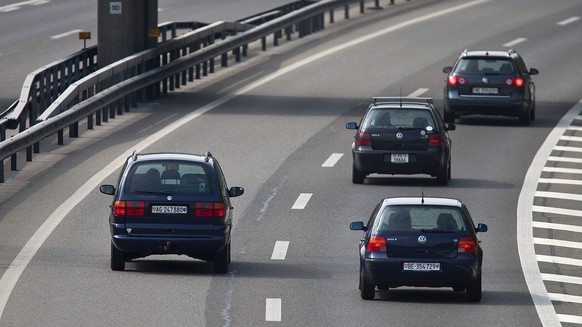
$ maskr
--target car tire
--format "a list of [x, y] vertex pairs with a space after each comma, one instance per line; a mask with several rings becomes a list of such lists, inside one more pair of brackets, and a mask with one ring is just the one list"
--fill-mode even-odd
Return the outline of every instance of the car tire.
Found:
[[455, 121], [455, 116], [453, 112], [449, 112], [446, 110], [444, 110], [444, 116], [443, 118], [445, 123], [454, 123]]
[[447, 185], [449, 180], [450, 180], [450, 174], [451, 170], [450, 169], [451, 165], [450, 158], [449, 160], [446, 167], [444, 168], [442, 172], [437, 174], [436, 177], [437, 180], [437, 184], [441, 186], [445, 186]]
[[479, 273], [478, 280], [472, 285], [466, 288], [467, 296], [468, 300], [471, 302], [478, 302], [481, 300], [482, 296], [482, 278], [481, 273]]
[[112, 270], [117, 271], [123, 271], [125, 268], [125, 253], [122, 251], [118, 250], [112, 242], [111, 245], [111, 255], [110, 266]]
[[360, 284], [359, 286], [360, 290], [361, 298], [365, 300], [373, 300], [375, 296], [375, 286], [370, 284], [365, 280], [364, 275], [363, 269], [361, 267], [360, 272]]
[[522, 125], [526, 126], [530, 124], [530, 118], [531, 113], [530, 112], [530, 108], [528, 108], [528, 110], [524, 112], [522, 112], [519, 116], [519, 123]]
[[354, 166], [353, 165], [352, 174], [352, 183], [355, 184], [363, 184], [365, 179], [366, 175], [365, 173], [361, 172]]
[[530, 121], [535, 121], [535, 101], [531, 102], [530, 103]]
[[225, 248], [213, 256], [213, 269], [214, 273], [227, 273], [228, 271], [228, 267], [230, 260], [230, 242], [224, 247]]

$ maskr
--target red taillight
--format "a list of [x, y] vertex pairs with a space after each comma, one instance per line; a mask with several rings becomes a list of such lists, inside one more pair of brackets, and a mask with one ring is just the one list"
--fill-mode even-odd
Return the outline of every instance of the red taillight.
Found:
[[458, 252], [461, 253], [472, 253], [476, 255], [477, 253], [477, 247], [474, 239], [470, 237], [465, 237], [467, 238], [463, 238], [459, 239], [458, 244]]
[[359, 146], [371, 146], [371, 134], [366, 132], [361, 132], [358, 137], [356, 141], [356, 145]]
[[440, 135], [438, 134], [430, 134], [428, 138], [428, 146], [431, 147], [442, 147], [443, 145], [442, 139]]
[[143, 216], [145, 213], [145, 205], [143, 201], [116, 201], [113, 208], [114, 214], [118, 216]]
[[194, 216], [202, 218], [221, 218], [225, 217], [225, 207], [224, 203], [200, 202], [195, 204]]
[[386, 240], [384, 237], [380, 236], [371, 236], [370, 240], [368, 243], [367, 248], [367, 252], [381, 252], [381, 251], [385, 252], [386, 250]]
[[449, 75], [448, 78], [448, 84], [452, 86], [455, 86], [456, 85], [458, 81], [456, 76]]
[[524, 83], [523, 79], [519, 78], [515, 78], [514, 81], [515, 86], [517, 87], [521, 87], [525, 84]]

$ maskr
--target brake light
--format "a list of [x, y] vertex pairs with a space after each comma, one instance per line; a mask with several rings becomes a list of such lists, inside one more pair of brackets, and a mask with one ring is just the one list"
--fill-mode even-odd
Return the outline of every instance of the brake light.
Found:
[[452, 86], [455, 86], [456, 85], [458, 81], [456, 76], [449, 75], [448, 78], [448, 84]]
[[218, 202], [220, 203], [206, 202], [199, 202], [195, 204], [194, 216], [201, 218], [221, 218], [225, 217], [225, 207], [224, 203]]
[[367, 249], [366, 247], [367, 252], [385, 252], [386, 250], [386, 241], [385, 237], [381, 236], [371, 236], [369, 243], [368, 241]]
[[143, 201], [115, 201], [113, 209], [115, 215], [120, 216], [143, 216], [145, 213], [145, 205]]
[[521, 87], [525, 84], [524, 83], [523, 79], [518, 77], [514, 79], [514, 83], [516, 87]]
[[461, 253], [472, 253], [476, 255], [477, 253], [477, 247], [474, 239], [470, 237], [465, 237], [467, 238], [463, 238], [459, 239], [458, 244], [458, 252]]
[[428, 146], [431, 147], [442, 147], [443, 145], [442, 139], [440, 135], [438, 134], [430, 134], [428, 138]]
[[371, 146], [371, 134], [366, 132], [361, 132], [358, 137], [356, 141], [356, 145], [359, 146]]

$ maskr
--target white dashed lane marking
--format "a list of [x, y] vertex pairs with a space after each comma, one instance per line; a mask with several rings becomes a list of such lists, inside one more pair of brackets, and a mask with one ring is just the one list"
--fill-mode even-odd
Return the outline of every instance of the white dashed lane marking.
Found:
[[511, 41], [504, 44], [503, 43], [503, 47], [512, 47], [516, 45], [524, 42], [527, 41], [527, 38], [518, 38], [516, 39]]
[[289, 241], [276, 241], [274, 248], [272, 253], [271, 260], [285, 260], [289, 244]]
[[337, 162], [341, 159], [344, 154], [342, 153], [334, 153], [320, 166], [325, 167], [334, 167]]
[[311, 193], [301, 193], [295, 202], [291, 209], [294, 209], [301, 210], [305, 208], [311, 198], [313, 194]]
[[275, 321], [280, 322], [281, 320], [281, 299], [279, 298], [268, 298], [267, 297], [266, 302], [265, 321]]
[[559, 22], [556, 24], [562, 26], [570, 24], [579, 20], [580, 20], [580, 17], [578, 16], [574, 16]]
[[52, 36], [51, 35], [51, 39], [58, 39], [66, 37], [71, 35], [78, 34], [78, 33], [83, 31], [84, 30], [77, 29], [76, 30], [72, 30], [64, 33]]

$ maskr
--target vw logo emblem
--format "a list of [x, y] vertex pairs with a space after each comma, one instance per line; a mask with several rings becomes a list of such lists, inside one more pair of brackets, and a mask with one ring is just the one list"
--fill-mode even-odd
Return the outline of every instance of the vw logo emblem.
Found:
[[420, 244], [424, 244], [428, 241], [427, 240], [426, 236], [422, 235], [418, 237], [418, 241]]
[[403, 139], [403, 133], [399, 132], [396, 134], [396, 138], [399, 139]]
[[167, 200], [170, 201], [172, 200], [172, 196], [167, 196]]
[[488, 83], [488, 79], [489, 78], [485, 77], [482, 79], [483, 83], [487, 84]]

